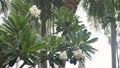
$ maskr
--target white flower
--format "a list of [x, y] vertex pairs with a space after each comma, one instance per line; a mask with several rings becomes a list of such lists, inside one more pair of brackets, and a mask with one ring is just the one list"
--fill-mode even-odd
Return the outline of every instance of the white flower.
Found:
[[29, 10], [31, 15], [37, 17], [38, 17], [39, 13], [40, 15], [41, 10], [40, 10], [35, 6], [37, 5], [33, 5]]
[[78, 49], [80, 50], [73, 51], [73, 56], [77, 58], [77, 59], [81, 58], [85, 58], [86, 54], [83, 52], [82, 54], [82, 50]]
[[84, 51], [81, 56], [81, 58], [85, 58], [86, 57], [86, 53]]
[[60, 55], [60, 59], [66, 60], [68, 58], [67, 55], [66, 51], [63, 51], [63, 52], [58, 55]]

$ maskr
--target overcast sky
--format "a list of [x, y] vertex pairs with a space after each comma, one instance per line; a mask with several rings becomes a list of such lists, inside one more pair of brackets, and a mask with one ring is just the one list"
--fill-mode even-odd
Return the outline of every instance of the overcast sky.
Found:
[[[84, 22], [83, 23], [86, 25], [87, 29], [89, 29], [92, 33], [92, 37], [98, 37], [98, 41], [92, 44], [92, 46], [98, 50], [95, 54], [96, 55], [91, 56], [94, 58], [91, 60], [87, 60], [85, 64], [86, 64], [86, 68], [111, 68], [111, 49], [110, 45], [108, 41], [108, 38], [104, 35], [104, 31], [102, 30], [97, 31], [91, 28], [90, 23], [91, 22], [88, 23], [87, 19], [87, 15], [81, 6], [80, 8], [79, 6], [77, 13], [76, 13], [79, 17], [80, 15], [80, 20]], [[71, 67], [66, 67], [69, 68]]]

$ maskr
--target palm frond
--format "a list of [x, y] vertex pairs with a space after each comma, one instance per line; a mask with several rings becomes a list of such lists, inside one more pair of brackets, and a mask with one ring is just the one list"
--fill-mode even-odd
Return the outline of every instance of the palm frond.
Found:
[[7, 1], [5, 0], [0, 0], [1, 8], [0, 12], [1, 10], [3, 12], [7, 11], [8, 7], [7, 9]]

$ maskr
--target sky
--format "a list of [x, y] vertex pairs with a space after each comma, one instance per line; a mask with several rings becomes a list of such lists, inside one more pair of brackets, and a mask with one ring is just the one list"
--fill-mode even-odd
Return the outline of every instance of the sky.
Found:
[[[97, 37], [98, 39], [98, 41], [92, 44], [91, 45], [98, 50], [95, 54], [96, 55], [91, 56], [93, 57], [92, 60], [87, 60], [85, 64], [87, 66], [84, 68], [111, 68], [111, 49], [110, 45], [108, 41], [109, 41], [107, 37], [104, 35], [104, 31], [102, 30], [97, 31], [93, 28], [91, 28], [90, 22], [87, 21], [87, 15], [83, 8], [81, 7], [79, 7], [76, 13], [79, 17], [80, 15], [80, 21], [84, 21], [83, 22], [86, 26], [89, 31], [92, 32], [92, 36], [90, 37]], [[66, 67], [69, 68], [71, 67]], [[81, 6], [80, 4], [79, 6]]]
[[[90, 22], [89, 24], [87, 20], [87, 15], [84, 11], [83, 8], [79, 7], [77, 12], [76, 13], [79, 17], [80, 15], [80, 20], [83, 21], [83, 22], [86, 26], [88, 30], [92, 32], [92, 36], [90, 37], [98, 37], [98, 41], [92, 44], [91, 45], [98, 50], [95, 54], [96, 55], [92, 55], [93, 59], [92, 57], [92, 60], [86, 60], [85, 67], [86, 68], [111, 68], [111, 51], [110, 44], [108, 42], [108, 38], [104, 35], [104, 31], [103, 30], [99, 31], [97, 31], [89, 27], [90, 26]], [[66, 68], [78, 68], [78, 64], [76, 65], [70, 64], [68, 61], [66, 64]], [[15, 64], [14, 67], [10, 67], [12, 68], [16, 68]], [[26, 66], [24, 66], [24, 68], [29, 68]], [[20, 61], [21, 64], [23, 61]], [[0, 19], [1, 21], [1, 17]]]

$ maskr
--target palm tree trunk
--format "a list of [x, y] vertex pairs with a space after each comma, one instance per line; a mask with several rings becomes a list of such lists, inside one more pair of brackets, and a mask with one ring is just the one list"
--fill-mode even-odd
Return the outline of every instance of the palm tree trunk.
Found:
[[116, 31], [116, 22], [112, 22], [111, 25], [111, 46], [112, 58], [112, 68], [116, 68], [116, 54], [117, 44]]

